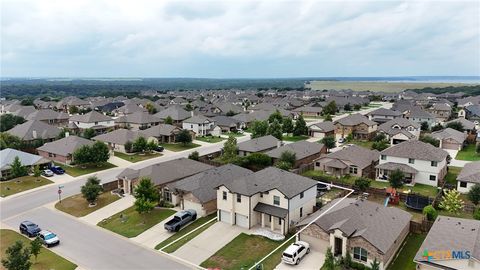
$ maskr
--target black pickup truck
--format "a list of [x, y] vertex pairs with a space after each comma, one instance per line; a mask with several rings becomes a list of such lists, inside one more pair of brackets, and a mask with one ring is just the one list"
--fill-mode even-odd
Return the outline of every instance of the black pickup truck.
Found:
[[164, 228], [168, 231], [174, 232], [178, 232], [182, 226], [183, 226], [187, 224], [192, 221], [196, 220], [197, 215], [195, 210], [190, 209], [188, 210], [184, 210], [176, 213], [173, 218], [166, 223], [165, 222]]

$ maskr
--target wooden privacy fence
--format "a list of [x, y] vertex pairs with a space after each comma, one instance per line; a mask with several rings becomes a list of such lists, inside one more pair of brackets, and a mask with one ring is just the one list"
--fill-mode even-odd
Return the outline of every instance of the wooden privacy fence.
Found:
[[415, 221], [411, 220], [410, 222], [410, 226], [409, 228], [410, 232], [418, 234], [428, 233], [433, 224], [433, 221], [429, 221], [425, 219], [420, 222]]

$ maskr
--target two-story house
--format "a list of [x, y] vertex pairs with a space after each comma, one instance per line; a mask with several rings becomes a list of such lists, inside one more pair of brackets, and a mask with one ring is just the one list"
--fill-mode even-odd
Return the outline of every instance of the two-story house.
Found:
[[397, 118], [382, 124], [378, 127], [378, 132], [385, 134], [391, 145], [397, 144], [406, 141], [413, 139], [419, 139], [421, 130], [421, 125], [411, 120], [404, 118]]
[[290, 229], [292, 225], [297, 223], [303, 219], [309, 214], [312, 213], [315, 205], [317, 192], [316, 188], [317, 182], [311, 179], [273, 167], [270, 167], [243, 177], [238, 178], [233, 181], [227, 179], [217, 187], [217, 198], [218, 220], [229, 224], [243, 227], [248, 229], [254, 227], [265, 227], [285, 235]]
[[436, 117], [437, 122], [441, 122], [442, 123], [449, 120], [450, 117], [452, 113], [452, 109], [450, 105], [446, 103], [435, 103], [427, 110], [430, 112]]
[[401, 118], [403, 117], [402, 112], [384, 108], [380, 108], [366, 114], [367, 117], [368, 115], [369, 120], [376, 122], [380, 124], [387, 122], [393, 119]]
[[447, 172], [447, 159], [448, 153], [444, 150], [427, 143], [416, 140], [410, 140], [395, 145], [380, 152], [380, 156], [379, 165], [376, 166], [376, 179], [380, 181], [388, 181], [388, 178], [392, 171], [399, 169], [404, 173], [405, 178], [404, 182], [407, 184], [413, 184], [418, 183], [433, 186], [438, 186], [443, 180]]
[[71, 116], [69, 120], [69, 124], [73, 124], [76, 127], [81, 131], [91, 128], [95, 130], [97, 134], [105, 132], [108, 129], [114, 127], [114, 120], [110, 117], [100, 113], [96, 111], [91, 111], [87, 113], [82, 115], [75, 115]]
[[196, 115], [184, 120], [182, 124], [183, 129], [190, 130], [188, 131], [193, 131], [196, 135], [197, 136], [203, 136], [210, 135], [215, 125], [215, 122], [211, 119], [201, 115]]
[[335, 121], [334, 123], [335, 127], [335, 134], [336, 138], [344, 138], [351, 134], [354, 139], [362, 140], [366, 140], [370, 139], [374, 136], [378, 126], [377, 123], [370, 120], [365, 116], [361, 114], [357, 113], [356, 114], [352, 114]]
[[411, 107], [404, 113], [404, 117], [413, 121], [421, 125], [425, 121], [428, 125], [430, 127], [434, 126], [437, 123], [436, 118], [434, 115], [418, 107]]
[[116, 125], [122, 128], [127, 128], [133, 130], [143, 130], [159, 124], [159, 123], [163, 121], [159, 118], [155, 116], [151, 115], [147, 113], [138, 111], [131, 114], [126, 114], [128, 115], [121, 116], [114, 120], [115, 124]]

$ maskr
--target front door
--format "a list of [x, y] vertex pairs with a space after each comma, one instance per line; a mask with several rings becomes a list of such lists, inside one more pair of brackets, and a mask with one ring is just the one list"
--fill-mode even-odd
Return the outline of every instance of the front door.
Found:
[[334, 256], [342, 256], [342, 252], [343, 240], [340, 238], [335, 237], [334, 254]]

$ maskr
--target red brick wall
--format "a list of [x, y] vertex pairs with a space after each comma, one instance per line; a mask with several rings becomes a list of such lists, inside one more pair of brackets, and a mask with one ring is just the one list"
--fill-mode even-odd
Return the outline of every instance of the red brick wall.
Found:
[[70, 161], [67, 157], [59, 155], [55, 155], [49, 156], [49, 153], [44, 151], [38, 150], [38, 155], [56, 162], [59, 162], [65, 164], [69, 163]]

